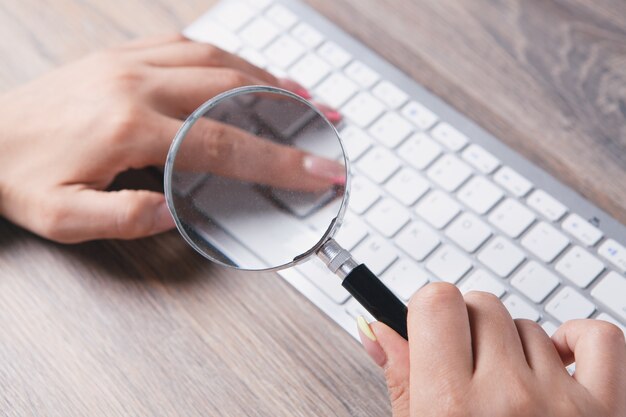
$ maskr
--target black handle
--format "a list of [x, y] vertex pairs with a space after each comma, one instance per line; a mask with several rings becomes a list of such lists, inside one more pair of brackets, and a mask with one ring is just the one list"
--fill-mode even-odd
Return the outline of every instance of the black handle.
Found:
[[345, 278], [342, 283], [343, 287], [369, 312], [378, 320], [386, 324], [393, 329], [404, 338], [408, 340], [407, 331], [407, 307], [366, 267], [363, 263], [350, 272]]

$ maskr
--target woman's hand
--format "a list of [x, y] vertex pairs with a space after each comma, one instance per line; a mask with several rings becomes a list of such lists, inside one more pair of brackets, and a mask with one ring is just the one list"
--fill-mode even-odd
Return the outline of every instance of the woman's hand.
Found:
[[[408, 325], [409, 343], [382, 323], [375, 322], [369, 327], [363, 318], [359, 318], [359, 331], [366, 350], [378, 365], [385, 371], [394, 417], [461, 416], [555, 416], [626, 417], [626, 347], [624, 335], [617, 326], [598, 320], [573, 320], [561, 326], [551, 340], [537, 323], [527, 320], [513, 320], [498, 298], [488, 293], [470, 292], [463, 297], [456, 287], [442, 282], [426, 286], [413, 296], [409, 304]], [[568, 374], [564, 367], [575, 360], [576, 366], [574, 377]]]
[[[44, 237], [61, 242], [76, 242], [100, 238], [132, 239], [162, 232], [174, 226], [161, 193], [140, 190], [104, 191], [118, 174], [129, 169], [163, 165], [171, 142], [185, 117], [206, 100], [226, 90], [245, 85], [268, 85], [282, 87], [308, 98], [307, 91], [293, 81], [281, 80], [237, 57], [210, 45], [192, 42], [179, 35], [135, 41], [121, 47], [94, 54], [50, 73], [0, 97], [0, 215]], [[247, 161], [261, 154], [283, 155], [268, 164], [274, 171], [290, 172], [301, 170], [308, 174], [310, 188], [337, 181], [344, 168], [293, 150], [277, 146], [220, 123], [202, 119], [203, 129], [193, 129], [201, 136], [202, 151], [211, 154], [221, 174], [242, 177], [246, 173], [229, 171], [232, 161]], [[330, 121], [336, 121], [339, 114], [323, 107]], [[283, 176], [268, 178], [269, 183], [275, 178], [284, 182]]]

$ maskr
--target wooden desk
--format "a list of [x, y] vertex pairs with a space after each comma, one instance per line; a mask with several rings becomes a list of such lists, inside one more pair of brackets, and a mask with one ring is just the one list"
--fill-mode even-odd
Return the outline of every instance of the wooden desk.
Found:
[[[383, 377], [358, 345], [284, 282], [271, 274], [247, 276], [210, 265], [190, 250], [175, 233], [133, 242], [98, 242], [73, 246], [52, 245], [0, 219], [0, 415], [23, 416], [231, 415], [236, 416], [389, 416]], [[598, 0], [591, 6], [580, 0], [525, 0], [491, 1], [310, 0], [311, 4], [471, 118], [626, 223], [626, 4], [621, 0]], [[0, 4], [0, 90], [6, 90], [64, 62], [128, 38], [180, 29], [209, 7], [212, 1], [147, 1], [59, 0], [53, 4], [32, 0], [14, 0]]]

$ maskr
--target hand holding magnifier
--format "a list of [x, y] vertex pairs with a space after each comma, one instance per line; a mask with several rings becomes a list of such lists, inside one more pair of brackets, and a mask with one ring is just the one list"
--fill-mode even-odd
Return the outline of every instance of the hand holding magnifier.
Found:
[[339, 135], [332, 124], [309, 102], [285, 90], [262, 86], [252, 86], [235, 89], [217, 96], [203, 104], [186, 120], [173, 141], [165, 166], [165, 191], [167, 202], [179, 231], [190, 245], [206, 258], [223, 265], [245, 270], [279, 270], [304, 262], [315, 254], [342, 280], [342, 284], [376, 319], [387, 324], [406, 339], [406, 306], [363, 264], [359, 264], [333, 238], [341, 224], [349, 196], [349, 166]]

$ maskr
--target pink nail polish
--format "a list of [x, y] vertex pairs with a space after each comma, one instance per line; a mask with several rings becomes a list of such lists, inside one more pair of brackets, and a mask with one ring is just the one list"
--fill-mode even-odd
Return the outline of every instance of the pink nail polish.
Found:
[[327, 110], [329, 111], [324, 111], [324, 114], [330, 122], [335, 123], [341, 121], [342, 117], [340, 113], [336, 111], [332, 110]]
[[311, 94], [305, 89], [303, 88], [298, 88], [296, 89], [295, 89], [294, 93], [303, 98], [308, 100], [312, 98]]

